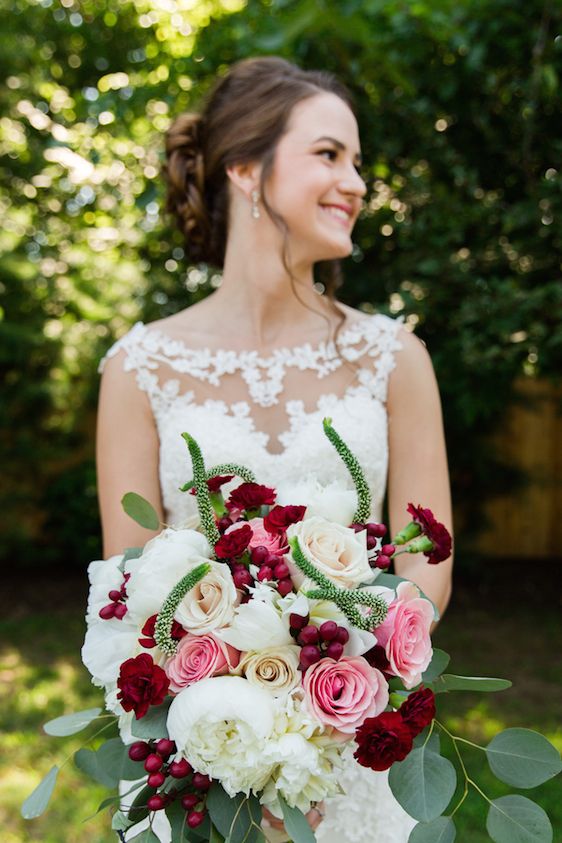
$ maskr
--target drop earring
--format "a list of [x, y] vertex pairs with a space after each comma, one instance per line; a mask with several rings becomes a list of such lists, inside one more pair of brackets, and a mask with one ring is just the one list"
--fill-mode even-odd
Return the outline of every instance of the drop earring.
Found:
[[258, 206], [259, 194], [258, 190], [252, 190], [251, 195], [252, 202], [251, 213], [253, 219], [259, 219], [261, 215], [260, 211]]

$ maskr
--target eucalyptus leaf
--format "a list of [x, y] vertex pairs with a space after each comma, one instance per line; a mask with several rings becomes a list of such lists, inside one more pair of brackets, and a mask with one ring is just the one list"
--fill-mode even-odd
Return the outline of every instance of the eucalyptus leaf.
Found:
[[289, 806], [283, 798], [279, 795], [279, 800], [283, 813], [283, 818], [285, 827], [293, 843], [314, 843], [316, 838], [304, 814], [298, 808]]
[[123, 556], [123, 562], [129, 561], [129, 560], [138, 558], [142, 555], [143, 547], [130, 547], [125, 549]]
[[80, 770], [93, 778], [100, 783], [110, 788], [116, 787], [121, 779], [136, 779], [144, 775], [144, 771], [141, 765], [131, 760], [128, 755], [128, 749], [118, 737], [107, 741], [96, 750], [80, 749], [75, 753], [74, 758], [76, 764]]
[[434, 647], [431, 661], [428, 667], [422, 675], [422, 683], [426, 684], [435, 680], [439, 676], [441, 675], [448, 665], [451, 657], [445, 651], [435, 648]]
[[55, 786], [59, 770], [58, 766], [54, 765], [38, 785], [27, 798], [24, 802], [21, 808], [21, 814], [24, 819], [33, 819], [41, 815], [46, 809]]
[[161, 843], [160, 838], [153, 832], [151, 828], [147, 828], [134, 837], [129, 839], [131, 843]]
[[426, 684], [433, 690], [435, 694], [452, 691], [495, 692], [505, 690], [511, 687], [512, 683], [508, 680], [499, 678], [459, 676], [450, 674], [443, 674], [434, 681]]
[[206, 804], [212, 823], [229, 843], [257, 843], [263, 836], [259, 828], [262, 815], [261, 808], [256, 797], [252, 795], [248, 797], [240, 793], [231, 798], [224, 790], [218, 782], [214, 782], [208, 793]]
[[425, 745], [429, 751], [440, 754], [440, 737], [438, 732], [434, 729], [429, 739], [427, 739], [429, 728], [428, 726], [413, 740], [414, 747], [418, 748]]
[[134, 492], [127, 492], [120, 501], [125, 513], [143, 527], [150, 530], [157, 530], [160, 525], [160, 520], [158, 515], [151, 504], [141, 496]]
[[[379, 574], [371, 584], [384, 586], [396, 590], [397, 586], [402, 582], [410, 582], [410, 581], [395, 574], [392, 574], [385, 572]], [[434, 620], [438, 621], [440, 618], [439, 612], [436, 606], [418, 586], [419, 591], [421, 596], [430, 602], [434, 611]]]
[[116, 831], [124, 831], [130, 828], [133, 823], [122, 811], [117, 811], [112, 818], [111, 828]]
[[144, 739], [149, 739], [168, 738], [167, 723], [168, 710], [171, 704], [171, 700], [169, 697], [165, 702], [157, 706], [151, 706], [143, 717], [139, 719], [134, 718], [131, 722], [131, 733], [136, 737]]
[[441, 816], [428, 823], [420, 823], [414, 827], [408, 839], [408, 843], [454, 843], [456, 836], [456, 829], [453, 821], [451, 817], [445, 817]]
[[211, 832], [210, 834], [209, 843], [225, 843], [225, 839], [223, 836], [214, 825], [211, 825]]
[[457, 781], [455, 768], [451, 762], [426, 747], [421, 747], [412, 750], [405, 760], [392, 766], [389, 773], [389, 785], [396, 799], [411, 816], [422, 822], [428, 822], [440, 816], [446, 808], [454, 793]]
[[148, 816], [149, 812], [147, 805], [147, 801], [150, 796], [154, 794], [154, 789], [145, 784], [139, 791], [133, 802], [127, 811], [128, 818], [135, 823], [137, 823]]
[[52, 736], [67, 736], [75, 734], [88, 726], [101, 713], [102, 709], [98, 707], [77, 712], [71, 714], [58, 717], [45, 723], [43, 728], [46, 733]]
[[522, 788], [530, 788], [538, 786], [558, 774], [562, 769], [562, 760], [558, 751], [544, 736], [531, 730], [520, 728], [509, 728], [496, 735], [486, 748], [487, 759], [491, 769], [500, 780], [515, 787]]
[[495, 843], [552, 843], [553, 837], [553, 830], [548, 817], [541, 807], [527, 798], [519, 795], [508, 795], [497, 799], [492, 802], [487, 816], [486, 828], [490, 836]]

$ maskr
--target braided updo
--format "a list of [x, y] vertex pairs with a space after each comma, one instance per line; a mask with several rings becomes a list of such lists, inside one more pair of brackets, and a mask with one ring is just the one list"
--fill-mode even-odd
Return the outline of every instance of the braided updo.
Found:
[[[266, 211], [287, 236], [287, 228], [283, 220], [268, 204], [264, 196], [264, 186], [272, 170], [276, 145], [285, 132], [293, 108], [298, 102], [323, 92], [335, 93], [355, 112], [350, 91], [329, 72], [304, 70], [279, 57], [268, 56], [242, 60], [232, 65], [224, 76], [216, 81], [200, 113], [187, 113], [179, 116], [167, 131], [166, 142], [167, 161], [164, 170], [167, 183], [167, 210], [174, 215], [185, 238], [188, 257], [192, 262], [204, 262], [223, 269], [228, 229], [228, 177], [225, 169], [235, 164], [260, 162], [262, 166], [260, 185], [260, 193]], [[332, 294], [342, 281], [339, 261], [325, 261], [319, 269], [328, 293]]]

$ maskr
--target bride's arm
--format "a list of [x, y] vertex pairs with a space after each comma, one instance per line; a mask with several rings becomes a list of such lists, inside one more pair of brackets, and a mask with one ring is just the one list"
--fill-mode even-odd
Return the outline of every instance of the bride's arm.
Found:
[[106, 361], [102, 377], [98, 409], [96, 455], [98, 492], [103, 532], [104, 558], [122, 552], [127, 547], [142, 546], [155, 534], [143, 528], [124, 513], [120, 500], [126, 492], [133, 491], [143, 496], [152, 504], [162, 520], [163, 514], [158, 473], [159, 440], [147, 395], [137, 387], [134, 373], [124, 371], [121, 352]]
[[[389, 419], [389, 455], [388, 504], [391, 536], [396, 534], [411, 519], [406, 510], [408, 502], [431, 509], [437, 520], [443, 523], [452, 534], [452, 513], [448, 467], [439, 392], [432, 364], [425, 345], [413, 334], [402, 328], [399, 335], [403, 348], [396, 354], [396, 366], [390, 377], [387, 404]], [[451, 597], [453, 558], [431, 566], [423, 554], [403, 554], [396, 559], [395, 570], [397, 574], [416, 583], [437, 606], [442, 615]]]

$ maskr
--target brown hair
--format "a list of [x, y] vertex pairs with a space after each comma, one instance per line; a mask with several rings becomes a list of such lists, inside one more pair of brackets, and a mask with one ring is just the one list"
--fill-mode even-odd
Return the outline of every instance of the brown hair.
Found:
[[[287, 227], [282, 217], [269, 206], [264, 195], [264, 186], [272, 170], [277, 143], [285, 132], [293, 108], [298, 102], [323, 92], [336, 94], [355, 112], [352, 93], [328, 71], [304, 70], [278, 56], [246, 58], [231, 66], [225, 76], [216, 81], [200, 113], [189, 112], [179, 116], [167, 131], [166, 142], [167, 162], [164, 167], [167, 186], [166, 210], [176, 217], [177, 224], [185, 236], [187, 255], [192, 262], [206, 262], [223, 269], [228, 227], [228, 177], [225, 168], [238, 163], [261, 162], [260, 195], [267, 213], [284, 233], [283, 263], [289, 275], [293, 278], [286, 259]], [[334, 294], [343, 281], [340, 260], [318, 262], [318, 280], [322, 282], [333, 307], [342, 315], [334, 300]]]

